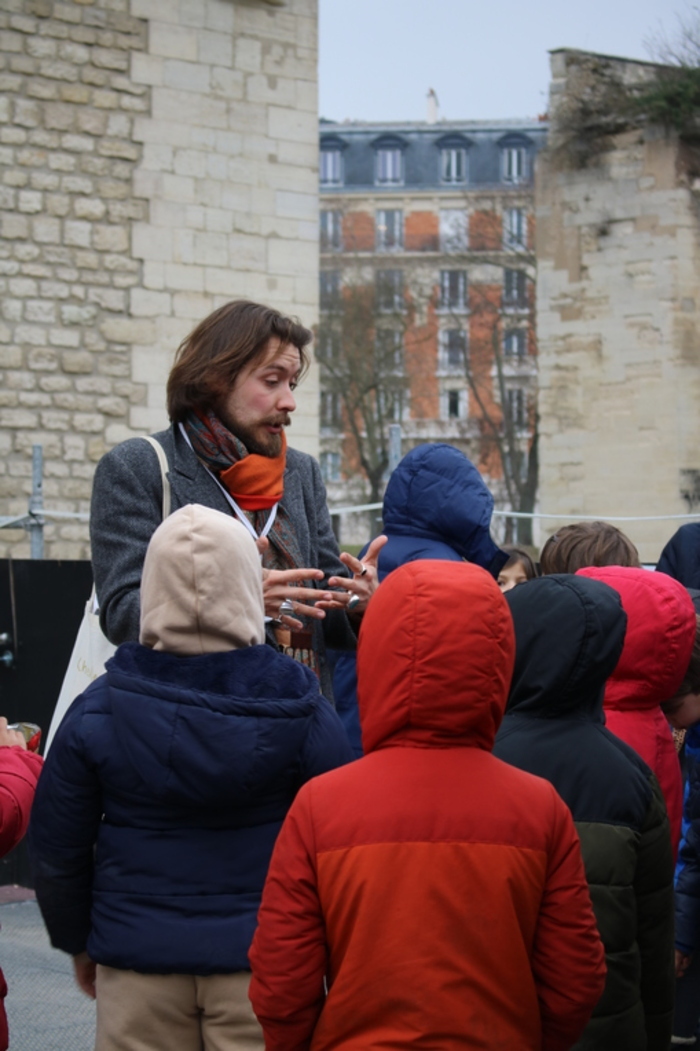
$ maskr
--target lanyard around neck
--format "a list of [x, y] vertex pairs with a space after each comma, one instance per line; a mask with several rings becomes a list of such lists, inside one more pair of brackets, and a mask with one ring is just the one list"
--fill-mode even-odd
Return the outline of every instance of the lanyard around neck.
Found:
[[[220, 489], [239, 520], [246, 528], [254, 539], [263, 538], [267, 536], [273, 525], [277, 514], [278, 502], [274, 504], [262, 531], [258, 534], [248, 517], [213, 472], [201, 460], [199, 461]], [[181, 433], [190, 448], [194, 453], [193, 447], [184, 425], [180, 421], [179, 428]]]

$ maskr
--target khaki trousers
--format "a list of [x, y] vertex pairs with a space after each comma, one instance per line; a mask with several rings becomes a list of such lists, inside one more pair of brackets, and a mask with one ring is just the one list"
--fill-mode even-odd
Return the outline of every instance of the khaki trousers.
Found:
[[98, 965], [96, 976], [97, 1022], [95, 1051], [264, 1051], [264, 1038], [247, 996], [250, 979], [250, 972], [205, 976], [145, 974]]

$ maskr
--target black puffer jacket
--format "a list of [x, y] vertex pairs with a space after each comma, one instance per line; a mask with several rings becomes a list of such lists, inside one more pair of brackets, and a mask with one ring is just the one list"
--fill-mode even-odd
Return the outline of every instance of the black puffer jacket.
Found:
[[581, 1051], [667, 1051], [670, 1042], [674, 985], [673, 952], [673, 863], [667, 815], [658, 785], [649, 768], [630, 748], [604, 728], [602, 704], [605, 681], [616, 665], [624, 640], [626, 617], [616, 592], [601, 582], [568, 575], [552, 575], [517, 587], [507, 594], [516, 631], [516, 662], [507, 712], [496, 740], [495, 756], [550, 781], [571, 809], [578, 830], [594, 908], [605, 949], [608, 972], [605, 991], [576, 1050]]

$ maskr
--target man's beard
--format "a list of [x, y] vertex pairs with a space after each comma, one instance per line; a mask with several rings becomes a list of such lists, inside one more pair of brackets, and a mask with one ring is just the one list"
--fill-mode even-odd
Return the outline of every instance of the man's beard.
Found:
[[[275, 434], [268, 433], [263, 430], [265, 424], [261, 424], [255, 431], [237, 423], [229, 417], [219, 415], [221, 420], [231, 433], [243, 443], [249, 453], [260, 455], [270, 458], [274, 458], [280, 455], [282, 451], [283, 436], [282, 432]], [[269, 424], [287, 427], [291, 422], [290, 416], [286, 415], [266, 422]]]

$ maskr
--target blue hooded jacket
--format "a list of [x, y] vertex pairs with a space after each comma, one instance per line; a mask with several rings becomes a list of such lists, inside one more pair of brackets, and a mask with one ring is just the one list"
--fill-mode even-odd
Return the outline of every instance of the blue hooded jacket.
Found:
[[[431, 443], [416, 446], [405, 455], [390, 477], [383, 501], [383, 532], [389, 539], [379, 554], [378, 573], [380, 581], [402, 564], [421, 559], [433, 559], [472, 562], [486, 569], [496, 578], [509, 556], [498, 548], [489, 533], [494, 501], [478, 470], [466, 456], [453, 446], [443, 443]], [[357, 705], [355, 655], [342, 653], [336, 662], [333, 681], [336, 706], [356, 755], [362, 755]]]
[[429, 558], [457, 561], [466, 560], [489, 570], [495, 577], [509, 557], [496, 546], [489, 533], [493, 508], [493, 498], [477, 468], [455, 447], [442, 443], [418, 445], [404, 457], [390, 477], [383, 501], [383, 524], [388, 540], [379, 557], [379, 574], [381, 579], [398, 566], [418, 559]]
[[666, 544], [659, 558], [656, 569], [669, 575], [680, 582], [686, 587], [696, 589], [700, 588], [700, 523], [695, 522], [682, 525]]

